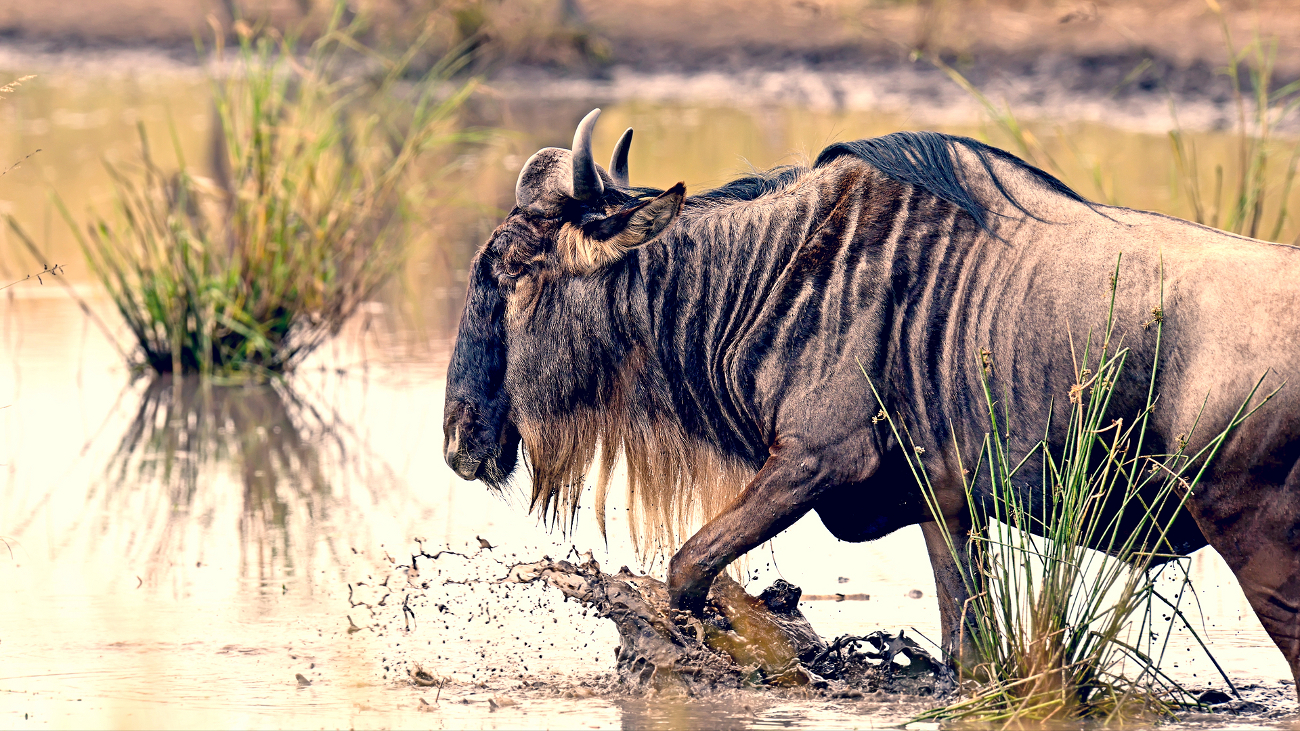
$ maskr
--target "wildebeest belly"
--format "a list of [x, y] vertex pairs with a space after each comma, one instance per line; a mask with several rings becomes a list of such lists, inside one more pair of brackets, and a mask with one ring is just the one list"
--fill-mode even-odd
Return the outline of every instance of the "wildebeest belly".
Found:
[[820, 496], [813, 508], [828, 531], [838, 539], [849, 542], [863, 542], [881, 538], [901, 528], [931, 519], [930, 514], [919, 488], [901, 453], [896, 449], [885, 456], [877, 473], [869, 481], [844, 483], [828, 489]]

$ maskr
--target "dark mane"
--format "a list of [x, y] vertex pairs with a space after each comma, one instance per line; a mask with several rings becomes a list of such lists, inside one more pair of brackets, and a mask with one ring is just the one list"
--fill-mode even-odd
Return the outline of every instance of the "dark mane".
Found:
[[748, 201], [784, 189], [795, 182], [809, 170], [805, 166], [783, 165], [764, 171], [757, 171], [751, 174], [729, 182], [723, 185], [691, 197], [694, 201]]
[[[742, 201], [750, 201], [781, 190], [791, 185], [808, 172], [810, 168], [794, 165], [782, 165], [763, 171], [757, 171], [724, 184], [720, 186], [688, 197], [687, 204], [700, 203]], [[623, 195], [622, 202], [630, 204], [652, 198], [663, 193], [664, 189], [642, 186], [617, 189], [618, 194]]]
[[[991, 168], [994, 160], [1007, 163], [1025, 172], [1052, 191], [1072, 200], [1090, 205], [1089, 201], [1055, 177], [1007, 152], [970, 138], [925, 131], [917, 132], [897, 132], [875, 138], [835, 143], [823, 149], [812, 168], [820, 167], [846, 155], [857, 157], [892, 179], [917, 186], [961, 208], [988, 231], [988, 215], [993, 212], [973, 194], [965, 171], [955, 161], [955, 146], [961, 146], [975, 155], [995, 188], [1011, 205], [1026, 215], [1038, 219], [1007, 188], [1002, 178]], [[686, 203], [724, 203], [730, 201], [750, 201], [781, 190], [797, 181], [810, 170], [803, 166], [783, 165], [741, 177], [710, 190], [689, 197]], [[637, 187], [626, 190], [631, 198], [649, 198], [664, 192], [658, 188]]]
[[964, 147], [977, 157], [995, 188], [1014, 207], [1031, 218], [1037, 218], [1015, 198], [992, 168], [992, 160], [1009, 163], [1030, 175], [1055, 193], [1085, 204], [1089, 202], [1055, 177], [1009, 153], [970, 138], [924, 131], [920, 132], [898, 132], [875, 138], [831, 144], [821, 152], [814, 164], [814, 169], [845, 155], [856, 156], [892, 179], [917, 186], [961, 208], [988, 230], [988, 214], [993, 212], [972, 193], [966, 171], [955, 163], [956, 146]]

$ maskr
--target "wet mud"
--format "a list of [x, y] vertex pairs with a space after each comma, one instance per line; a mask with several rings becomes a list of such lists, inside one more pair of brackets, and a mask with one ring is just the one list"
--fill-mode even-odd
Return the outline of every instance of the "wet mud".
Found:
[[[957, 698], [957, 683], [948, 667], [903, 631], [824, 638], [800, 610], [801, 588], [781, 579], [755, 594], [725, 575], [715, 581], [701, 616], [671, 610], [665, 582], [624, 568], [608, 574], [590, 554], [571, 549], [567, 558], [527, 561], [528, 554], [499, 554], [481, 540], [435, 551], [419, 541], [409, 563], [384, 555], [392, 573], [382, 585], [357, 585], [351, 608], [361, 631], [392, 637], [384, 668], [386, 682], [411, 687], [413, 707], [420, 712], [515, 714], [544, 713], [555, 703], [606, 704], [653, 727], [747, 727], [757, 720], [798, 708], [842, 721], [865, 716], [886, 724], [901, 723]], [[1295, 718], [1294, 691], [1286, 684], [1238, 684], [1239, 696], [1213, 689], [1199, 692], [1201, 705], [1178, 713], [1179, 727], [1219, 728], [1226, 722], [1271, 722]], [[427, 650], [429, 637], [465, 642], [485, 631], [478, 662], [471, 668], [450, 666], [443, 647]], [[569, 654], [595, 651], [592, 664], [554, 663], [562, 645]], [[379, 601], [361, 601], [363, 590], [378, 590]]]
[[1295, 693], [1292, 685], [1284, 681], [1279, 681], [1278, 685], [1251, 683], [1240, 685], [1234, 689], [1235, 693], [1231, 694], [1217, 689], [1209, 689], [1197, 695], [1197, 700], [1202, 706], [1183, 715], [1179, 720], [1192, 724], [1202, 723], [1209, 724], [1222, 723], [1227, 716], [1279, 719], [1294, 716], [1297, 710]]
[[926, 697], [947, 697], [957, 686], [951, 671], [908, 636], [879, 631], [863, 636], [846, 635], [827, 642], [819, 635], [799, 609], [800, 588], [780, 579], [755, 597], [725, 574], [714, 581], [702, 617], [670, 609], [666, 584], [651, 577], [634, 574], [625, 567], [614, 574], [606, 574], [588, 552], [577, 562], [549, 559], [512, 565], [502, 583], [528, 584], [541, 581], [614, 623], [620, 636], [617, 658], [617, 679], [626, 688], [697, 695], [713, 691], [748, 687], [807, 688], [838, 697], [852, 698], [881, 692]]

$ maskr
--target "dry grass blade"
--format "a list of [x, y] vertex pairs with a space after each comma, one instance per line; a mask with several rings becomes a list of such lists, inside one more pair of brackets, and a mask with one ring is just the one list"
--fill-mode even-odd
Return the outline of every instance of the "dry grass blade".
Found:
[[0, 94], [9, 94], [15, 91], [26, 82], [37, 77], [34, 75], [27, 75], [16, 79], [0, 87]]

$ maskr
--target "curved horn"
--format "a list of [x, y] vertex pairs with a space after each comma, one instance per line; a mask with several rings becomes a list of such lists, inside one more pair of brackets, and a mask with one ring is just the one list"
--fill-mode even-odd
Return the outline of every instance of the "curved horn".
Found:
[[592, 133], [601, 110], [597, 108], [588, 113], [579, 124], [575, 133], [572, 148], [572, 167], [573, 171], [572, 196], [576, 200], [591, 200], [603, 194], [604, 186], [596, 166], [592, 153]]
[[608, 170], [615, 183], [621, 187], [630, 187], [630, 182], [628, 167], [628, 157], [634, 129], [628, 128], [623, 134], [615, 145]]

